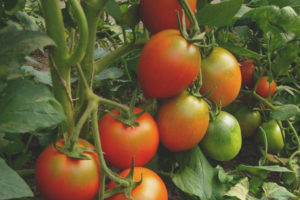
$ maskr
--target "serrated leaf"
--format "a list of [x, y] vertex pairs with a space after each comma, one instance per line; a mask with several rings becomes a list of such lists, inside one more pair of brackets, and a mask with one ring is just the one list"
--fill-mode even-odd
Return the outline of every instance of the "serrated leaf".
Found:
[[19, 21], [23, 23], [25, 27], [25, 30], [32, 31], [38, 31], [40, 30], [39, 26], [35, 23], [34, 23], [32, 19], [27, 13], [18, 11], [15, 15]]
[[289, 104], [281, 106], [276, 109], [271, 111], [270, 116], [271, 119], [276, 120], [287, 120], [292, 117], [300, 114], [300, 108], [297, 106], [292, 104]]
[[33, 197], [33, 193], [29, 187], [19, 175], [8, 166], [7, 165], [4, 160], [0, 158], [0, 200], [13, 199], [24, 197]]
[[64, 120], [65, 118], [61, 105], [55, 99], [52, 94], [46, 86], [41, 84], [35, 84], [33, 81], [17, 79], [9, 82], [8, 81], [8, 85], [0, 95], [0, 132], [11, 133], [23, 133], [35, 131], [39, 129], [55, 126]]
[[179, 153], [176, 154], [176, 160], [178, 161], [179, 169], [171, 178], [174, 183], [178, 188], [184, 192], [189, 193], [187, 194], [198, 196], [202, 200], [214, 200], [219, 198], [223, 195], [227, 188], [226, 184], [222, 184], [218, 178], [218, 171], [222, 168], [215, 169], [211, 166], [198, 146], [196, 146], [191, 150]]
[[288, 200], [292, 198], [295, 198], [296, 196], [290, 192], [285, 188], [276, 184], [277, 183], [267, 182], [265, 183], [264, 183], [262, 188], [263, 188], [265, 194], [264, 195], [265, 198], [269, 199], [284, 200]]
[[232, 187], [231, 187], [229, 191], [225, 193], [225, 196], [234, 197], [238, 198], [240, 200], [246, 200], [247, 195], [249, 191], [249, 183], [248, 178], [244, 178], [240, 180], [237, 184]]
[[[224, 26], [230, 24], [232, 19], [235, 15], [240, 9], [243, 2], [242, 0], [226, 0], [228, 1], [223, 1], [219, 3], [215, 4], [206, 4], [204, 7], [197, 11], [196, 16], [199, 23], [201, 25], [217, 26], [218, 27]], [[218, 15], [215, 14], [218, 13]]]
[[21, 69], [22, 70], [26, 73], [30, 73], [29, 74], [34, 76], [38, 82], [51, 86], [52, 86], [52, 81], [51, 77], [50, 72], [46, 71], [39, 71], [35, 69], [31, 66], [22, 66]]
[[226, 49], [236, 55], [245, 57], [249, 58], [258, 59], [262, 57], [263, 56], [253, 51], [249, 50], [245, 48], [240, 47], [230, 43], [219, 43], [220, 46]]
[[23, 61], [24, 57], [28, 55], [35, 50], [39, 48], [42, 48], [49, 45], [55, 45], [54, 41], [45, 34], [40, 32], [28, 31], [14, 31], [12, 32], [8, 32], [0, 33], [0, 47], [1, 45], [0, 54], [0, 62], [2, 65], [6, 65], [12, 67], [18, 67]]

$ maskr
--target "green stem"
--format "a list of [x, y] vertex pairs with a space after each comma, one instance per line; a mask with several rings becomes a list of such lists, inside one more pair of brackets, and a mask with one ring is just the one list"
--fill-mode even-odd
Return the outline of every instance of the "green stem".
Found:
[[95, 144], [99, 159], [101, 169], [101, 173], [105, 173], [108, 177], [110, 179], [114, 182], [124, 186], [124, 187], [128, 187], [129, 186], [129, 182], [113, 172], [108, 168], [105, 161], [104, 156], [102, 149], [101, 142], [99, 134], [98, 125], [98, 121], [97, 110], [94, 110], [92, 114], [92, 130], [94, 137]]
[[30, 134], [29, 138], [26, 144], [25, 148], [23, 152], [25, 155], [27, 153], [33, 138], [33, 134]]
[[34, 169], [23, 169], [21, 170], [16, 170], [17, 173], [22, 177], [34, 175], [35, 171]]
[[75, 12], [75, 16], [78, 23], [79, 33], [79, 37], [77, 45], [74, 52], [71, 55], [68, 60], [68, 64], [71, 65], [75, 65], [80, 62], [83, 58], [84, 57], [88, 42], [88, 25], [86, 17], [84, 12], [78, 0], [70, 0], [70, 2]]
[[287, 121], [287, 122], [289, 126], [290, 129], [292, 130], [293, 134], [295, 137], [297, 141], [298, 145], [298, 151], [300, 151], [300, 140], [297, 132], [292, 123], [288, 120]]
[[188, 18], [190, 22], [190, 28], [189, 28], [191, 32], [190, 36], [188, 37], [191, 39], [195, 36], [199, 34], [200, 34], [200, 30], [197, 20], [190, 7], [186, 0], [178, 0]]
[[70, 71], [71, 67], [66, 64], [66, 62], [69, 56], [68, 51], [67, 44], [65, 38], [65, 28], [63, 23], [63, 19], [60, 6], [60, 0], [41, 0], [42, 9], [46, 24], [47, 30], [48, 35], [56, 42], [56, 46], [50, 48], [49, 57], [49, 64], [53, 86], [54, 94], [56, 98], [61, 104], [63, 109], [66, 116], [66, 121], [62, 122], [60, 126], [60, 133], [64, 133], [68, 137], [74, 134], [74, 120], [72, 99], [71, 95], [70, 76]]
[[134, 50], [140, 49], [145, 45], [146, 41], [144, 38], [143, 40], [139, 40], [133, 43], [127, 44], [111, 52], [105, 56], [95, 62], [95, 74], [97, 74], [99, 73], [108, 67], [112, 64], [117, 60], [123, 56], [128, 54], [129, 53]]
[[99, 96], [97, 96], [97, 99], [99, 103], [105, 104], [111, 106], [115, 108], [117, 108], [121, 110], [125, 113], [128, 118], [132, 117], [131, 116], [130, 108], [127, 106], [116, 102]]
[[274, 110], [278, 108], [275, 106], [266, 99], [257, 94], [253, 89], [253, 91], [241, 90], [241, 91], [254, 97], [261, 102], [267, 105], [270, 109]]

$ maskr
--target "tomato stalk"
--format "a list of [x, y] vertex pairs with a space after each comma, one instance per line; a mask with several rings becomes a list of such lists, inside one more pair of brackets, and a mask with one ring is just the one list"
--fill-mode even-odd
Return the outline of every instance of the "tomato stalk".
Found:
[[95, 74], [98, 74], [116, 61], [116, 59], [120, 58], [125, 55], [135, 50], [141, 49], [144, 46], [148, 39], [140, 39], [142, 40], [138, 40], [133, 43], [126, 44], [115, 50], [111, 52], [105, 56], [101, 58], [95, 62]]

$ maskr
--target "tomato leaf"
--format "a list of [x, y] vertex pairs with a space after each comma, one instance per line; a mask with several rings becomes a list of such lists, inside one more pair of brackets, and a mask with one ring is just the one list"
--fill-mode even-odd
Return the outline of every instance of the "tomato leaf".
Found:
[[28, 74], [29, 74], [35, 77], [35, 81], [36, 80], [41, 83], [51, 86], [52, 86], [52, 82], [50, 72], [46, 71], [40, 71], [35, 69], [31, 66], [22, 66], [21, 69], [22, 70]]
[[231, 43], [219, 43], [220, 46], [235, 54], [236, 55], [250, 58], [257, 59], [261, 58], [263, 56], [253, 51], [237, 46]]
[[120, 9], [119, 4], [114, 0], [109, 0], [108, 3], [107, 2], [105, 9], [107, 13], [108, 11], [109, 16], [110, 15], [117, 20], [120, 20], [122, 13]]
[[284, 200], [288, 200], [292, 198], [296, 198], [296, 196], [290, 192], [285, 188], [276, 184], [277, 183], [267, 182], [265, 183], [264, 183], [262, 188], [263, 188], [265, 194], [264, 195], [265, 198], [263, 199], [269, 199]]
[[4, 160], [0, 158], [0, 198], [1, 200], [10, 199], [14, 199], [24, 197], [33, 197], [33, 193], [29, 187], [21, 177], [14, 171], [8, 166]]
[[45, 34], [40, 32], [28, 31], [9, 31], [2, 33], [1, 31], [0, 36], [0, 47], [1, 45], [0, 54], [0, 62], [2, 65], [6, 65], [10, 67], [18, 67], [23, 61], [25, 56], [29, 55], [30, 53], [39, 48], [50, 45], [54, 45], [54, 41]]
[[242, 179], [237, 183], [237, 184], [232, 187], [231, 187], [229, 191], [225, 193], [225, 196], [234, 197], [238, 198], [240, 200], [246, 200], [247, 195], [249, 191], [249, 182], [247, 177], [246, 177]]
[[[241, 7], [242, 3], [242, 0], [226, 0], [228, 1], [223, 1], [219, 3], [215, 4], [206, 4], [203, 8], [199, 9], [197, 13], [196, 14], [197, 19], [200, 25], [207, 25], [220, 27], [223, 26], [230, 24], [232, 19], [237, 12], [238, 12]], [[218, 15], [215, 14], [218, 13]]]
[[52, 127], [63, 121], [65, 118], [63, 111], [60, 104], [55, 99], [52, 94], [46, 86], [40, 84], [36, 84], [32, 81], [26, 80], [16, 79], [18, 80], [9, 81], [8, 85], [0, 95], [0, 132], [11, 133], [24, 133], [38, 130], [43, 128]]
[[219, 178], [220, 176], [223, 181], [228, 180], [232, 180], [229, 178], [225, 178], [225, 173], [218, 174], [222, 168], [213, 168], [209, 163], [202, 152], [198, 146], [195, 146], [192, 150], [181, 152], [176, 154], [176, 159], [179, 165], [179, 170], [171, 176], [172, 180], [177, 187], [184, 192], [188, 193], [188, 194], [197, 196], [203, 200], [214, 200], [222, 197], [227, 188], [227, 184], [221, 182]]
[[288, 6], [291, 6], [299, 15], [300, 13], [300, 1], [298, 0], [286, 0], [282, 1], [274, 0], [268, 0], [269, 2], [269, 4], [279, 6], [281, 8]]
[[292, 117], [300, 114], [300, 108], [297, 106], [292, 104], [288, 104], [286, 105], [280, 106], [280, 107], [276, 109], [271, 111], [270, 118], [274, 120], [287, 120]]

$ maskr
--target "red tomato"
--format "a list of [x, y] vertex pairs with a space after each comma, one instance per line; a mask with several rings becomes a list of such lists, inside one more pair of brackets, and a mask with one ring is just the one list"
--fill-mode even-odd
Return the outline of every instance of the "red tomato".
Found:
[[[182, 18], [182, 8], [177, 0], [141, 0], [140, 2], [139, 11], [140, 17], [144, 24], [147, 29], [153, 34], [166, 29], [178, 29], [177, 14], [176, 10], [177, 11], [179, 11], [180, 15], [180, 21]], [[197, 0], [187, 0], [188, 3], [194, 13], [195, 13]], [[187, 15], [186, 17], [186, 21], [187, 25], [189, 25], [189, 21], [187, 19]]]
[[253, 84], [254, 72], [256, 67], [253, 62], [252, 60], [246, 60], [241, 63], [240, 71], [241, 69], [242, 80], [242, 84], [246, 86], [251, 87]]
[[201, 94], [207, 94], [211, 89], [212, 93], [208, 98], [214, 101], [218, 104], [221, 103], [222, 107], [224, 107], [228, 105], [235, 100], [239, 93], [241, 86], [241, 73], [239, 65], [236, 59], [230, 52], [223, 48], [219, 47], [215, 47], [211, 53], [207, 58], [203, 59], [202, 68], [202, 72], [203, 84], [201, 90]]
[[165, 30], [153, 36], [147, 43], [143, 49], [138, 64], [138, 79], [147, 97], [152, 97], [165, 98], [177, 94], [189, 86], [197, 76], [199, 72], [201, 63], [201, 56], [198, 48], [192, 44], [188, 43], [180, 34], [178, 30]]
[[[133, 200], [168, 200], [168, 196], [166, 187], [164, 183], [161, 179], [156, 173], [149, 169], [141, 167], [135, 167], [134, 169], [134, 173], [133, 177], [136, 182], [140, 181], [142, 177], [142, 183], [138, 186], [132, 190], [131, 195], [133, 198]], [[126, 198], [124, 194], [118, 194], [109, 198], [109, 200], [128, 200], [128, 198]], [[130, 171], [131, 170], [127, 169], [120, 173], [121, 178], [122, 177], [126, 177], [129, 173]], [[116, 187], [114, 182], [110, 182], [108, 186], [109, 189]]]
[[[149, 113], [145, 113], [137, 119], [139, 126], [128, 126], [116, 119], [108, 112], [99, 122], [99, 129], [101, 141], [102, 146], [104, 154], [106, 160], [114, 166], [120, 169], [130, 168], [133, 156], [135, 159], [135, 166], [141, 166], [145, 164], [151, 160], [155, 154], [157, 150], [159, 142], [159, 136], [158, 129], [156, 123]], [[135, 114], [140, 113], [142, 110], [139, 108], [135, 108], [134, 111]], [[116, 115], [121, 114], [116, 109], [111, 112]]]
[[265, 76], [260, 78], [257, 86], [256, 93], [265, 98], [267, 98], [269, 95], [269, 93], [271, 98], [275, 92], [276, 86], [276, 84], [273, 79], [271, 83], [269, 83], [268, 78], [269, 77]]
[[[69, 199], [76, 200], [91, 200], [95, 197], [98, 192], [100, 183], [100, 170], [98, 158], [96, 152], [85, 152], [84, 155], [88, 156], [91, 160], [83, 160], [73, 159], [62, 153], [55, 148], [54, 145], [50, 145], [45, 149], [39, 157], [36, 164], [35, 169], [35, 178], [37, 186], [43, 197], [48, 200], [65, 200]], [[91, 144], [84, 140], [80, 139], [79, 142], [79, 146], [93, 149], [94, 148]], [[57, 141], [57, 146], [64, 146], [64, 140]]]
[[160, 135], [160, 139], [163, 145], [169, 150], [174, 152], [186, 150], [192, 148], [199, 143], [204, 136], [208, 127], [209, 121], [209, 111], [207, 103], [203, 100], [200, 100], [192, 96], [185, 92], [168, 100], [163, 104], [159, 110], [157, 117], [157, 121]]

